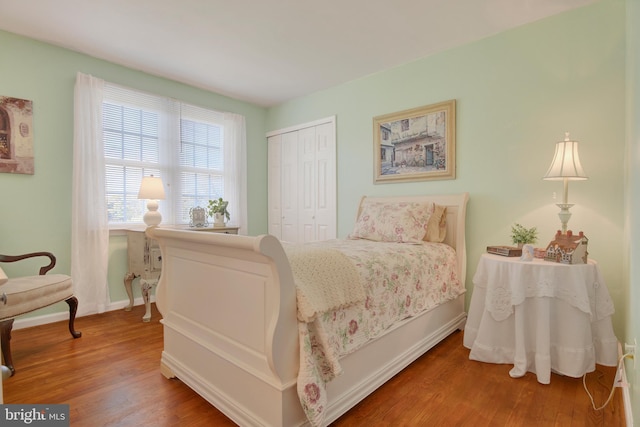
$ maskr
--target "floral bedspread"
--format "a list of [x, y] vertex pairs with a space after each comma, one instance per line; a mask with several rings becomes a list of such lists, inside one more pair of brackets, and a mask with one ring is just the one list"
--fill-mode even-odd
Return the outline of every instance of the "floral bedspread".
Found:
[[376, 242], [365, 240], [343, 240], [339, 239], [308, 244], [316, 247], [337, 249], [349, 257], [355, 264], [365, 288], [366, 301], [342, 309], [325, 312], [310, 323], [299, 322], [300, 356], [300, 365], [297, 384], [301, 404], [311, 424], [315, 426], [322, 426], [327, 402], [325, 385], [341, 373], [339, 358], [356, 350], [368, 341], [377, 337], [396, 322], [416, 315], [455, 298], [466, 291], [457, 276], [457, 265], [455, 251], [447, 245], [438, 243], [407, 244]]

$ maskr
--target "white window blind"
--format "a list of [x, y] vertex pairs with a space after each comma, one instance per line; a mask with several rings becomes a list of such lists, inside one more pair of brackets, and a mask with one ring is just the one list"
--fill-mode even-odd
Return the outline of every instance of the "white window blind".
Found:
[[160, 176], [165, 186], [166, 200], [159, 202], [163, 223], [189, 224], [189, 210], [196, 206], [206, 207], [210, 199], [225, 197], [225, 189], [233, 188], [235, 178], [225, 173], [224, 144], [235, 144], [232, 140], [225, 140], [225, 128], [224, 113], [182, 103], [178, 101], [106, 83], [103, 107], [103, 132], [104, 140], [107, 206], [110, 226], [141, 223], [146, 207], [146, 201], [136, 199], [143, 176]]

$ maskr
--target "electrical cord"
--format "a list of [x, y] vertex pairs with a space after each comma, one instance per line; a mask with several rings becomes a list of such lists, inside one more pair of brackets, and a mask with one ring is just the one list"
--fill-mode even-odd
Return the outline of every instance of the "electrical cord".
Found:
[[633, 353], [626, 353], [620, 357], [617, 367], [616, 374], [614, 378], [610, 393], [607, 399], [603, 405], [597, 408], [596, 407], [594, 400], [586, 385], [586, 372], [583, 376], [583, 386], [591, 402], [593, 409], [596, 411], [602, 410], [604, 408], [609, 404], [613, 396], [615, 389], [615, 383], [621, 370], [622, 364], [625, 358], [629, 357], [633, 359], [634, 355]]

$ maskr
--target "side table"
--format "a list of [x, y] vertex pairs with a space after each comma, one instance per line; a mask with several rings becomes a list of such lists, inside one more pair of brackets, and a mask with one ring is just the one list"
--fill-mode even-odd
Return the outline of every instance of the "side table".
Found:
[[614, 308], [597, 262], [593, 260], [581, 265], [568, 265], [536, 259], [532, 261], [522, 261], [517, 257], [505, 257], [483, 253], [473, 279], [474, 287], [464, 334], [464, 346], [471, 349], [469, 359], [486, 362], [513, 364], [510, 374], [514, 378], [523, 376], [527, 372], [535, 373], [540, 383], [549, 384], [551, 372], [574, 377], [581, 377], [584, 373], [594, 371], [596, 363], [607, 366], [617, 366], [617, 340], [614, 334], [611, 319]]
[[149, 322], [151, 318], [150, 297], [151, 288], [158, 283], [161, 271], [161, 264], [162, 258], [160, 249], [156, 241], [147, 237], [145, 233], [144, 229], [132, 229], [126, 231], [127, 237], [128, 270], [124, 277], [124, 283], [127, 294], [129, 298], [129, 304], [125, 307], [125, 311], [130, 311], [134, 305], [134, 301], [132, 289], [132, 283], [135, 278], [140, 278], [140, 284], [143, 298], [146, 310], [142, 320], [145, 322]]

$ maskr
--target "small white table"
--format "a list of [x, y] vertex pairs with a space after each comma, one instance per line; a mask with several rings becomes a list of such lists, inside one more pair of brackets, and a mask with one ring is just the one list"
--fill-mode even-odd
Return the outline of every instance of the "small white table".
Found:
[[[162, 260], [161, 251], [156, 241], [147, 237], [145, 233], [146, 228], [142, 227], [127, 229], [127, 238], [128, 270], [125, 275], [124, 280], [125, 289], [129, 298], [129, 304], [125, 307], [125, 311], [130, 311], [134, 305], [134, 301], [132, 288], [132, 284], [135, 278], [140, 278], [139, 283], [141, 287], [141, 291], [146, 310], [142, 320], [145, 322], [149, 322], [151, 318], [151, 293], [153, 286], [157, 285], [161, 274]], [[164, 226], [162, 227], [194, 231], [209, 232], [231, 234], [238, 234], [239, 227], [191, 227], [184, 225], [177, 226]]]
[[614, 307], [596, 261], [590, 259], [586, 265], [568, 265], [536, 259], [532, 261], [521, 261], [519, 257], [505, 257], [483, 253], [473, 280], [474, 288], [464, 333], [464, 346], [470, 349], [470, 359], [484, 362], [514, 364], [509, 374], [515, 378], [523, 376], [527, 371], [535, 373], [540, 383], [549, 384], [551, 372], [578, 378], [595, 370], [595, 364], [617, 366], [617, 340], [612, 329], [611, 316], [614, 312]]

